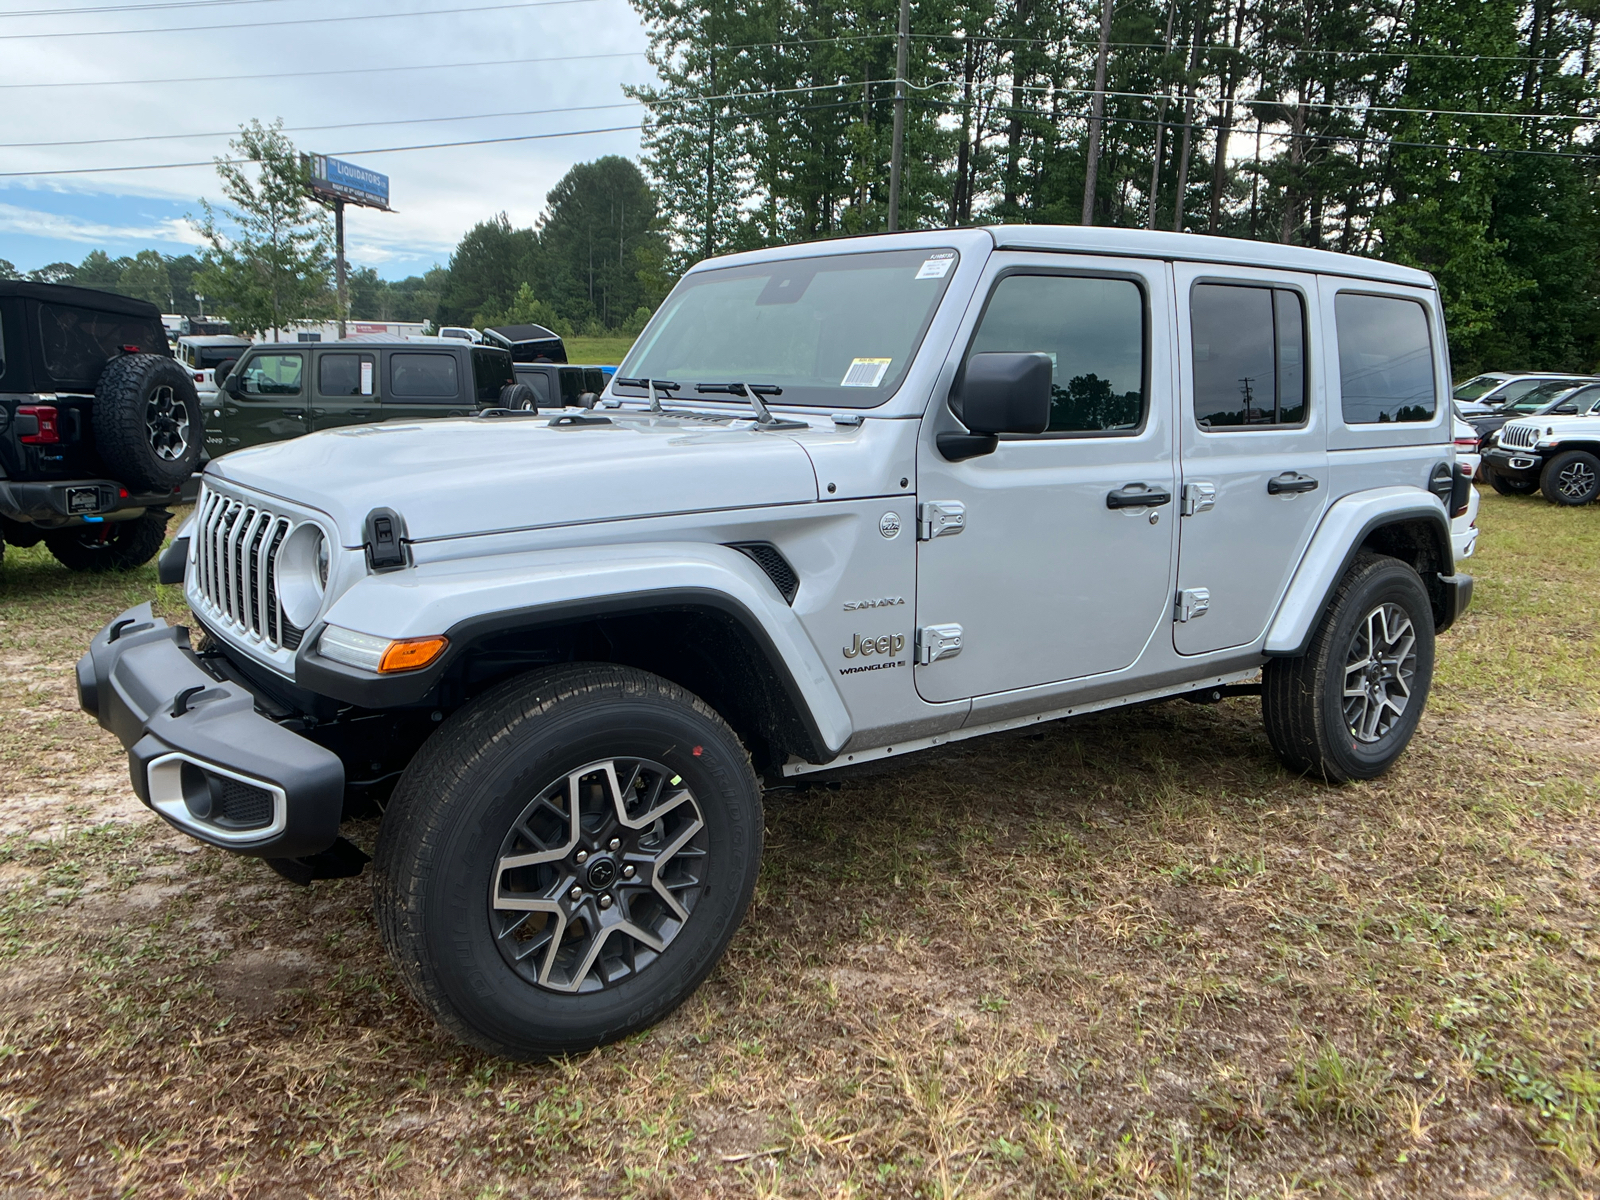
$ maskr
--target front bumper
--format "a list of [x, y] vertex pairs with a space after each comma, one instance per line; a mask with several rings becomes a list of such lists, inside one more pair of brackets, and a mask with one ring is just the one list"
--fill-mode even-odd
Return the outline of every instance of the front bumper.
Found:
[[1484, 470], [1507, 478], [1537, 482], [1543, 460], [1537, 452], [1529, 450], [1509, 450], [1493, 446], [1482, 453], [1482, 465]]
[[120, 740], [128, 752], [131, 783], [142, 801], [174, 826], [200, 840], [238, 853], [269, 858], [303, 858], [325, 851], [337, 841], [344, 794], [345, 771], [338, 756], [257, 712], [257, 697], [244, 685], [208, 672], [189, 646], [187, 631], [154, 617], [148, 603], [127, 610], [100, 631], [76, 666], [80, 705]]

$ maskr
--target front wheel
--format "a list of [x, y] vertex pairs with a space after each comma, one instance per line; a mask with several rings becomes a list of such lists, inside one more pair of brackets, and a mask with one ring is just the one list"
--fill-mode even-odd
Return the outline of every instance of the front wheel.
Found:
[[655, 1023], [685, 1000], [715, 966], [741, 921], [757, 880], [763, 831], [760, 788], [738, 737], [708, 705], [673, 683], [631, 668], [586, 663], [512, 680], [461, 709], [424, 745], [400, 781], [382, 822], [376, 855], [375, 908], [382, 937], [412, 993], [453, 1035], [488, 1052], [515, 1059], [537, 1059], [589, 1049]]
[[43, 539], [49, 552], [64, 566], [71, 570], [83, 572], [129, 571], [147, 563], [161, 550], [170, 514], [163, 511], [148, 511], [135, 519], [117, 522], [101, 522], [47, 533]]
[[1593, 501], [1600, 492], [1600, 458], [1586, 451], [1574, 450], [1558, 454], [1547, 461], [1541, 473], [1540, 488], [1548, 502], [1564, 506], [1583, 506]]
[[1332, 783], [1373, 778], [1388, 770], [1406, 748], [1415, 730], [1429, 692], [1434, 659], [1434, 620], [1428, 594], [1418, 574], [1408, 565], [1387, 555], [1359, 554], [1334, 593], [1303, 657], [1270, 659], [1263, 670], [1263, 716], [1270, 743], [1282, 761], [1293, 771], [1318, 774]]
[[1539, 488], [1537, 481], [1517, 479], [1504, 476], [1493, 472], [1488, 472], [1489, 483], [1497, 493], [1504, 496], [1523, 495], [1530, 495]]

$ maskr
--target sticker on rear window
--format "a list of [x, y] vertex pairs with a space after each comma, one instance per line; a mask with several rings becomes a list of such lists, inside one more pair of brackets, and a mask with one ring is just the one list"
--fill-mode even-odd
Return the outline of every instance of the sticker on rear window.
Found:
[[915, 278], [919, 280], [943, 278], [948, 272], [955, 260], [954, 252], [943, 252], [931, 256], [921, 264]]
[[854, 358], [841, 381], [842, 387], [875, 387], [879, 385], [891, 362], [892, 358]]

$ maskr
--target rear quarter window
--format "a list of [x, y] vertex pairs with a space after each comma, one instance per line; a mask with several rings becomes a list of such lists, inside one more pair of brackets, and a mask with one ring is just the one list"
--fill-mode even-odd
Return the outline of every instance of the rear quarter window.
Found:
[[1430, 421], [1435, 414], [1437, 402], [1434, 363], [1427, 313], [1421, 302], [1405, 298], [1340, 291], [1335, 300], [1343, 420], [1349, 425]]
[[475, 348], [472, 353], [476, 398], [480, 404], [497, 404], [502, 390], [516, 380], [509, 353], [491, 349]]
[[60, 386], [74, 385], [93, 387], [107, 362], [122, 353], [124, 346], [134, 346], [145, 352], [166, 353], [169, 345], [159, 321], [60, 304], [41, 303], [38, 308], [43, 364], [50, 377]]
[[453, 353], [435, 352], [398, 352], [391, 355], [389, 396], [394, 399], [418, 401], [440, 399], [454, 399], [459, 393], [457, 359]]

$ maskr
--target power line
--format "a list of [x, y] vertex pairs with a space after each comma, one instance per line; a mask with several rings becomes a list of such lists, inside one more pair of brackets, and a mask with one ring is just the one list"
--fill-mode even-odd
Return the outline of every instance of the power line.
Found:
[[319, 24], [439, 15], [463, 16], [489, 12], [594, 2], [594, 0], [515, 0], [515, 2], [459, 8], [452, 8], [323, 17], [264, 22], [236, 23], [202, 26], [160, 27], [145, 29], [92, 30], [46, 33], [0, 34], [0, 40], [21, 40], [51, 38], [86, 37], [215, 31], [253, 31], [273, 27], [314, 25]]
[[346, 68], [289, 72], [272, 72], [250, 75], [233, 74], [202, 77], [178, 77], [148, 80], [56, 81], [33, 83], [0, 83], [0, 89], [33, 88], [74, 88], [112, 86], [145, 86], [176, 83], [207, 83], [300, 78], [335, 75], [344, 76], [363, 74], [466, 68], [537, 63], [570, 62], [630, 57], [644, 57], [644, 51], [501, 59], [462, 63], [430, 63], [426, 64]]
[[65, 16], [194, 8], [278, 2], [283, 0], [169, 0], [169, 2], [97, 6], [93, 7], [21, 10], [0, 13], [0, 18], [26, 18], [46, 16]]

